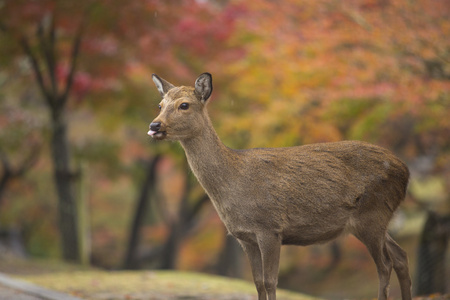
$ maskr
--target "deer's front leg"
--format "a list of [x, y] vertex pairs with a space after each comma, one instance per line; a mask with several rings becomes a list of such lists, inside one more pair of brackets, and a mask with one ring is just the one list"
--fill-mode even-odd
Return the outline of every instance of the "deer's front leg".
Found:
[[260, 250], [262, 263], [263, 273], [264, 287], [268, 297], [268, 300], [276, 300], [276, 289], [278, 281], [279, 262], [280, 256], [281, 242], [281, 238], [277, 234], [265, 232], [257, 236], [258, 245]]
[[264, 284], [263, 267], [261, 253], [258, 244], [254, 242], [246, 242], [242, 240], [238, 240], [245, 252], [249, 260], [251, 267], [254, 283], [256, 287], [258, 294], [258, 300], [267, 300], [267, 295]]

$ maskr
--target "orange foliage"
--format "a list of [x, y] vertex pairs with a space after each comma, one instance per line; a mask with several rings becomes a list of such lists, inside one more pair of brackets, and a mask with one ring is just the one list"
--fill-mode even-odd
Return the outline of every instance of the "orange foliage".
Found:
[[[348, 99], [359, 101], [363, 99], [377, 99], [382, 107], [391, 102], [389, 110], [380, 109], [387, 120], [406, 114], [411, 115], [419, 122], [423, 119], [438, 120], [439, 125], [431, 125], [433, 133], [448, 134], [450, 129], [442, 114], [450, 114], [449, 92], [450, 88], [449, 40], [444, 38], [450, 29], [448, 2], [408, 1], [382, 2], [378, 1], [286, 1], [282, 3], [260, 0], [246, 4], [247, 17], [239, 20], [238, 30], [232, 40], [243, 45], [247, 54], [246, 58], [228, 66], [227, 72], [236, 78], [229, 86], [239, 98], [240, 104], [247, 104], [243, 109], [250, 110], [252, 115], [240, 114], [232, 117], [234, 127], [226, 132], [233, 132], [246, 130], [252, 133], [248, 143], [253, 146], [290, 145], [300, 142], [330, 141], [350, 137], [346, 131], [341, 133], [324, 119], [319, 120], [310, 117], [323, 115], [333, 103]], [[243, 118], [254, 118], [253, 122], [244, 121]], [[372, 136], [377, 140], [381, 136]]]

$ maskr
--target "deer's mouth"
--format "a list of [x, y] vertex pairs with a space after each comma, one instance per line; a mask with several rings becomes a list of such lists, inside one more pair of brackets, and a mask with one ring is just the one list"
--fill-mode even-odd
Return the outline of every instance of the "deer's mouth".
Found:
[[152, 138], [157, 140], [161, 140], [165, 138], [167, 134], [166, 131], [155, 131], [149, 130], [148, 133]]

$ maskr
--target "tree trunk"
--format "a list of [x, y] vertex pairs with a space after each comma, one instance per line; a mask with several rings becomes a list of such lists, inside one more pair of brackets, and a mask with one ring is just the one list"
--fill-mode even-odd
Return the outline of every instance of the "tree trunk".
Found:
[[170, 229], [168, 237], [161, 252], [162, 255], [160, 259], [160, 269], [176, 269], [176, 265], [181, 244], [191, 230], [194, 226], [197, 216], [204, 204], [208, 202], [208, 197], [206, 194], [202, 196], [191, 206], [188, 205], [188, 198], [192, 187], [188, 183], [179, 211], [179, 219], [170, 224]]
[[148, 212], [149, 202], [150, 202], [149, 197], [151, 192], [154, 188], [156, 179], [156, 167], [162, 156], [158, 155], [149, 162], [145, 179], [142, 185], [140, 194], [137, 203], [133, 218], [131, 227], [129, 233], [129, 240], [127, 250], [124, 261], [124, 269], [138, 269], [139, 262], [137, 256], [137, 250], [140, 243], [140, 235], [142, 226], [147, 212]]
[[437, 293], [446, 294], [446, 289], [445, 256], [448, 244], [448, 238], [450, 234], [450, 216], [439, 216], [433, 212], [429, 212], [421, 236], [418, 251], [418, 256], [416, 284], [416, 295], [427, 295]]
[[182, 240], [183, 236], [182, 231], [180, 227], [183, 226], [180, 222], [175, 222], [171, 225], [171, 229], [169, 235], [163, 248], [161, 260], [161, 264], [159, 268], [164, 270], [168, 270], [175, 269], [179, 251], [180, 244]]
[[335, 269], [341, 260], [342, 258], [342, 253], [341, 248], [337, 241], [333, 241], [329, 246], [331, 260], [325, 271], [325, 272], [329, 272]]
[[78, 188], [76, 204], [77, 204], [76, 208], [78, 220], [78, 231], [80, 263], [85, 266], [90, 265], [91, 249], [91, 239], [89, 219], [89, 206], [88, 202], [89, 197], [88, 178], [88, 167], [86, 162], [82, 161], [79, 164], [79, 173]]
[[61, 237], [63, 256], [64, 260], [78, 262], [79, 260], [79, 245], [77, 227], [77, 215], [73, 182], [76, 176], [70, 171], [69, 156], [69, 150], [67, 138], [67, 128], [63, 113], [60, 111], [58, 112], [52, 111], [52, 126], [51, 149], [54, 172], [54, 176], [59, 203], [58, 209], [59, 211], [59, 224]]
[[1, 207], [2, 201], [4, 192], [5, 192], [7, 185], [11, 178], [11, 174], [10, 170], [5, 167], [3, 171], [2, 178], [1, 176], [0, 183], [0, 209]]
[[243, 251], [241, 247], [234, 237], [226, 234], [225, 242], [217, 262], [217, 273], [220, 275], [237, 278], [241, 278], [243, 270], [242, 271], [243, 261]]

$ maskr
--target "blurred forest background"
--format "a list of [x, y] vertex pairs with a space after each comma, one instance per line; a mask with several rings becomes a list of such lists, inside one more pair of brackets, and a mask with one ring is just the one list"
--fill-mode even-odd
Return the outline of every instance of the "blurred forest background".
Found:
[[[289, 146], [352, 139], [368, 141], [391, 149], [409, 165], [412, 174], [408, 195], [391, 224], [390, 233], [409, 252], [415, 294], [450, 293], [450, 268], [448, 242], [450, 226], [450, 2], [446, 0], [318, 0], [314, 1], [224, 0], [129, 0], [77, 0], [0, 0], [0, 262], [11, 255], [62, 260], [109, 269], [168, 269], [193, 270], [251, 279], [248, 265], [239, 246], [229, 237], [208, 199], [188, 169], [182, 149], [177, 143], [154, 142], [147, 136], [148, 124], [157, 114], [160, 97], [150, 77], [153, 72], [177, 85], [192, 85], [198, 74], [208, 71], [214, 75], [214, 92], [208, 110], [219, 135], [227, 146], [237, 148]], [[376, 270], [364, 246], [352, 237], [345, 237], [334, 243], [309, 247], [287, 247], [283, 248], [279, 286], [325, 297], [373, 297], [376, 284]], [[397, 286], [393, 283], [393, 295], [398, 296]]]

